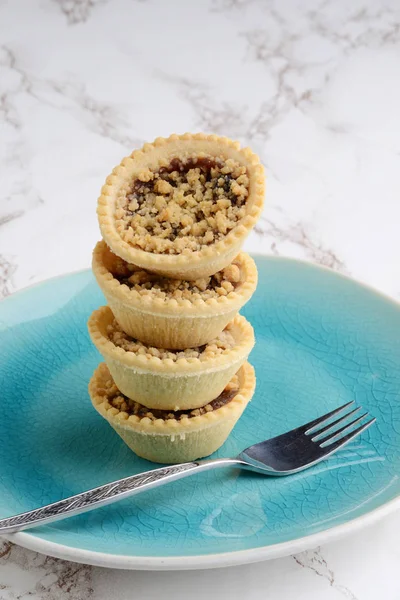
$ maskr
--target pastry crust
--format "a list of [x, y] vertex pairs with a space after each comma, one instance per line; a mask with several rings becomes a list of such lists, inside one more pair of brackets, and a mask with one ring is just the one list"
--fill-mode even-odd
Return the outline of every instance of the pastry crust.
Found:
[[197, 299], [192, 302], [187, 299], [170, 299], [164, 300], [156, 297], [140, 295], [136, 290], [120, 283], [110, 270], [110, 264], [113, 256], [105, 242], [101, 241], [97, 243], [93, 253], [92, 268], [97, 281], [122, 329], [131, 336], [150, 346], [161, 348], [182, 349], [204, 345], [216, 337], [235, 316], [242, 306], [250, 299], [256, 288], [258, 278], [256, 265], [249, 255], [242, 252], [235, 258], [240, 270], [240, 280], [234, 291], [217, 298]]
[[140, 456], [150, 461], [164, 463], [176, 463], [194, 460], [209, 455], [218, 449], [225, 441], [253, 395], [255, 387], [255, 376], [253, 367], [248, 363], [244, 364], [238, 372], [239, 386], [238, 392], [229, 402], [218, 409], [201, 415], [179, 421], [174, 419], [165, 420], [161, 419], [153, 420], [146, 417], [140, 418], [136, 415], [129, 415], [109, 405], [102, 394], [102, 390], [111, 373], [103, 362], [95, 371], [89, 385], [89, 393], [94, 407], [109, 423], [131, 449]]
[[[248, 148], [241, 149], [239, 143], [226, 138], [213, 135], [187, 133], [183, 135], [171, 135], [168, 139], [158, 138], [151, 144], [145, 144], [141, 150], [134, 151], [130, 156], [123, 159], [120, 165], [115, 168], [104, 184], [98, 203], [97, 213], [102, 236], [111, 249], [121, 258], [142, 268], [174, 278], [192, 280], [211, 275], [227, 266], [239, 252], [245, 239], [261, 215], [265, 192], [265, 182], [264, 171], [258, 157]], [[132, 181], [140, 175], [144, 169], [155, 171], [177, 158], [182, 161], [189, 160], [193, 155], [210, 157], [225, 160], [232, 159], [245, 166], [249, 180], [249, 191], [246, 203], [246, 214], [231, 231], [218, 241], [190, 254], [162, 254], [145, 251], [135, 247], [123, 240], [116, 226], [115, 212], [118, 204], [127, 196]]]
[[171, 358], [159, 358], [154, 356], [126, 351], [114, 344], [109, 337], [107, 328], [113, 324], [114, 316], [108, 305], [93, 311], [88, 323], [89, 333], [92, 341], [104, 358], [117, 386], [124, 395], [149, 408], [175, 411], [204, 406], [219, 395], [233, 376], [247, 359], [254, 345], [254, 332], [252, 326], [243, 316], [237, 315], [228, 326], [229, 331], [235, 342], [231, 349], [204, 360], [197, 358], [180, 358], [174, 362]]

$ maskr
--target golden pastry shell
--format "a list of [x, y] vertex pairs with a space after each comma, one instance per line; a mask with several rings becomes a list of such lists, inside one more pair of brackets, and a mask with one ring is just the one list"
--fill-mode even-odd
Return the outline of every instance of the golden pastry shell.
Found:
[[248, 254], [241, 252], [235, 259], [240, 269], [241, 280], [235, 290], [227, 295], [216, 298], [190, 300], [170, 298], [166, 300], [148, 295], [144, 296], [117, 280], [107, 266], [109, 250], [104, 241], [99, 241], [93, 251], [92, 269], [97, 281], [121, 328], [129, 335], [150, 346], [173, 349], [182, 349], [204, 345], [216, 337], [235, 316], [242, 306], [250, 299], [256, 288], [258, 279], [257, 269], [254, 261]]
[[243, 316], [237, 315], [228, 328], [236, 343], [228, 352], [219, 354], [206, 360], [193, 357], [189, 358], [179, 358], [176, 362], [169, 358], [163, 359], [127, 351], [115, 345], [107, 336], [107, 327], [112, 324], [114, 316], [110, 308], [105, 306], [94, 311], [88, 321], [88, 329], [92, 341], [104, 358], [117, 386], [123, 394], [149, 408], [165, 410], [186, 410], [204, 406], [219, 395], [233, 376], [247, 359], [254, 345], [254, 332], [252, 326]]
[[[201, 133], [193, 134], [187, 133], [182, 135], [173, 134], [168, 138], [158, 138], [152, 143], [147, 143], [139, 150], [134, 151], [131, 155], [123, 159], [107, 178], [102, 188], [97, 207], [98, 219], [102, 236], [113, 252], [128, 262], [157, 273], [174, 278], [190, 280], [211, 275], [229, 265], [238, 253], [245, 239], [261, 215], [265, 193], [265, 181], [264, 170], [258, 157], [248, 148], [241, 148], [239, 143], [223, 137]], [[175, 158], [184, 160], [195, 154], [199, 157], [202, 153], [207, 156], [226, 159], [231, 158], [245, 166], [250, 180], [249, 195], [246, 204], [247, 212], [244, 218], [221, 240], [188, 255], [182, 254], [175, 255], [151, 253], [134, 247], [122, 239], [116, 228], [114, 214], [116, 205], [121, 194], [126, 194], [132, 181], [145, 167], [156, 171], [162, 160], [170, 161]]]
[[215, 410], [202, 415], [181, 420], [167, 419], [169, 420], [158, 419], [153, 421], [146, 417], [142, 418], [119, 411], [115, 408], [110, 406], [100, 391], [110, 375], [107, 367], [103, 362], [95, 371], [89, 385], [89, 393], [94, 407], [109, 423], [129, 447], [140, 456], [153, 462], [168, 463], [176, 463], [194, 460], [207, 456], [218, 449], [225, 441], [253, 395], [256, 383], [254, 369], [249, 363], [245, 363], [238, 372], [239, 382], [239, 391], [230, 402]]

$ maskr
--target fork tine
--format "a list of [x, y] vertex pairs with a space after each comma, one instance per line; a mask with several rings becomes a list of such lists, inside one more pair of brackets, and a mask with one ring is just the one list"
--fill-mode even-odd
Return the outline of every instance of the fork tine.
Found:
[[327, 446], [321, 447], [321, 450], [325, 451], [324, 457], [333, 453], [338, 449], [344, 446], [371, 426], [376, 420], [376, 418], [372, 418], [364, 424], [362, 425], [339, 440]]
[[[358, 407], [347, 413], [338, 419], [337, 419], [321, 429], [314, 431], [313, 430], [313, 434], [312, 441], [316, 441], [322, 434], [327, 433], [337, 425], [345, 420], [357, 412], [362, 408]], [[307, 431], [306, 434], [308, 433]]]
[[329, 419], [342, 411], [346, 408], [354, 404], [354, 401], [350, 401], [342, 406], [314, 420], [307, 423], [298, 429], [307, 434], [318, 425], [323, 425]]
[[350, 429], [364, 418], [369, 415], [368, 411], [351, 422], [338, 429], [322, 439], [318, 440], [317, 444], [318, 443], [321, 445], [325, 445], [332, 441], [334, 439], [340, 434], [345, 432]]

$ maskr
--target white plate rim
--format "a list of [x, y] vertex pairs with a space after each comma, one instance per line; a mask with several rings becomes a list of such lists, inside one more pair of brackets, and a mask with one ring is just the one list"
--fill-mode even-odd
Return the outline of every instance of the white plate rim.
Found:
[[[165, 571], [194, 570], [227, 567], [254, 563], [283, 557], [301, 552], [345, 537], [377, 522], [400, 509], [400, 495], [381, 506], [365, 514], [339, 525], [331, 527], [317, 533], [280, 543], [249, 549], [230, 552], [187, 556], [149, 556], [119, 555], [87, 550], [53, 542], [23, 532], [2, 536], [6, 540], [28, 549], [57, 558], [95, 566], [129, 570], [146, 570]], [[261, 257], [282, 262], [295, 262], [313, 269], [324, 271], [351, 282], [382, 298], [400, 308], [400, 303], [395, 299], [365, 283], [347, 275], [340, 273], [322, 265], [317, 265], [304, 260], [288, 257], [269, 256], [261, 253], [250, 253], [256, 257]], [[91, 271], [90, 269], [80, 269], [52, 277], [32, 284], [21, 289], [2, 299], [0, 303], [10, 301], [12, 297], [52, 280]]]

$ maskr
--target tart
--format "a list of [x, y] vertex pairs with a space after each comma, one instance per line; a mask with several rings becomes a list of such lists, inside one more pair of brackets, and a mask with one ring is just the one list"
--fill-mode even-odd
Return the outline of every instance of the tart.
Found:
[[168, 139], [159, 138], [123, 159], [107, 179], [99, 198], [97, 211], [102, 237], [115, 253], [126, 261], [147, 270], [178, 279], [193, 280], [209, 276], [221, 270], [232, 262], [261, 213], [264, 199], [264, 172], [258, 157], [248, 148], [241, 149], [239, 144], [226, 138], [200, 134], [171, 135]]
[[198, 347], [177, 351], [146, 346], [128, 335], [121, 329], [108, 305], [94, 311], [89, 319], [88, 328], [92, 341], [104, 358], [117, 387], [124, 395], [149, 408], [174, 411], [199, 408], [210, 402], [220, 394], [233, 376], [247, 359], [254, 345], [254, 334], [252, 326], [243, 316], [237, 315], [219, 335], [208, 344]]
[[103, 240], [96, 245], [93, 254], [92, 268], [95, 276], [120, 326], [126, 333], [148, 345], [160, 348], [179, 349], [202, 346], [216, 337], [235, 316], [241, 307], [250, 299], [256, 288], [257, 282], [257, 269], [253, 260], [247, 253], [240, 253], [228, 267], [212, 276], [193, 281], [181, 280], [172, 280], [147, 271], [128, 263], [111, 252]]
[[109, 423], [131, 449], [138, 455], [150, 461], [162, 463], [177, 463], [194, 460], [210, 455], [223, 444], [252, 397], [255, 387], [254, 369], [249, 363], [245, 363], [218, 398], [201, 409], [197, 409], [172, 413], [167, 411], [151, 411], [121, 394], [113, 381], [107, 366], [103, 362], [95, 371], [89, 385], [89, 392], [94, 407]]

